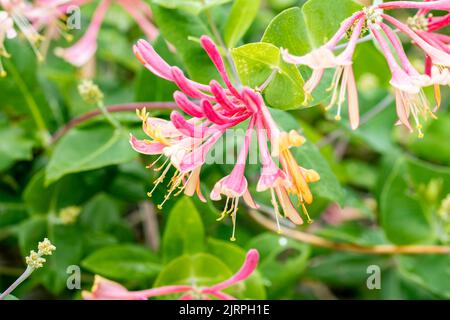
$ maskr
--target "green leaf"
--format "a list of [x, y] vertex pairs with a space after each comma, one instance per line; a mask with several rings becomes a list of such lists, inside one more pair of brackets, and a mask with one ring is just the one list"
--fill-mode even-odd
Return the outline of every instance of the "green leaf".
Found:
[[6, 300], [20, 300], [18, 298], [12, 295], [8, 295], [3, 299]]
[[277, 295], [285, 291], [287, 287], [294, 286], [306, 267], [310, 253], [310, 248], [306, 245], [292, 240], [285, 237], [268, 233], [264, 233], [252, 239], [247, 245], [248, 248], [254, 248], [258, 250], [260, 254], [260, 260], [259, 269], [268, 287], [269, 298], [273, 299]]
[[164, 37], [168, 41], [174, 46], [189, 74], [193, 80], [199, 81], [204, 83], [208, 83], [218, 75], [217, 71], [209, 58], [199, 43], [190, 40], [190, 37], [199, 38], [203, 35], [209, 35], [208, 29], [204, 23], [199, 17], [187, 14], [183, 11], [167, 9], [157, 5], [152, 5], [152, 10], [155, 21]]
[[[0, 85], [1, 89], [0, 96], [2, 100], [2, 110], [14, 117], [26, 115], [30, 120], [29, 125], [30, 129], [37, 129], [40, 134], [44, 133], [53, 122], [54, 118], [54, 113], [52, 109], [49, 105], [39, 78], [38, 71], [38, 62], [27, 41], [7, 41], [7, 50], [11, 55], [11, 59], [4, 59], [5, 68], [8, 73], [7, 77], [0, 79]], [[31, 131], [29, 132], [35, 134], [37, 130]], [[38, 138], [45, 138], [41, 136]]]
[[[27, 185], [23, 194], [24, 201], [29, 212], [33, 214], [41, 214], [56, 213], [61, 209], [71, 206], [78, 206], [91, 197], [93, 192], [99, 189], [107, 180], [106, 176], [92, 173], [88, 176], [83, 174], [71, 175], [64, 177], [56, 183], [46, 186], [45, 183], [45, 173], [42, 169], [35, 174]], [[77, 189], [77, 193], [72, 191]]]
[[43, 283], [49, 290], [55, 294], [58, 294], [67, 288], [66, 283], [68, 276], [66, 271], [69, 266], [74, 265], [79, 265], [82, 255], [82, 240], [80, 236], [80, 231], [76, 225], [60, 225], [50, 224], [46, 235], [55, 246], [56, 248], [55, 252], [50, 256], [46, 257], [47, 261], [43, 268], [39, 270]]
[[204, 227], [200, 216], [196, 208], [192, 202], [188, 197], [184, 197], [176, 203], [170, 213], [168, 221], [165, 230], [162, 242], [163, 258], [164, 262], [168, 262], [179, 256], [186, 254], [193, 254], [202, 251], [204, 247], [205, 235]]
[[121, 280], [139, 280], [151, 278], [159, 272], [161, 267], [157, 259], [150, 249], [141, 247], [134, 245], [118, 245], [101, 249], [93, 253], [82, 261], [82, 266], [92, 272], [110, 278]]
[[22, 256], [27, 256], [31, 250], [36, 250], [39, 241], [42, 241], [47, 235], [47, 219], [44, 217], [32, 217], [20, 225], [17, 230], [17, 233], [19, 245]]
[[120, 222], [120, 210], [116, 201], [112, 198], [105, 194], [102, 193], [97, 195], [88, 202], [84, 207], [80, 215], [80, 221], [87, 229], [98, 232], [108, 231], [111, 230], [111, 227]]
[[[439, 119], [433, 121], [428, 125], [424, 131], [425, 134], [423, 139], [419, 139], [412, 134], [410, 138], [409, 145], [412, 151], [419, 156], [425, 159], [437, 162], [446, 165], [450, 165], [450, 145], [447, 141], [450, 133], [450, 114], [438, 114]], [[439, 149], [439, 153], [435, 151]]]
[[0, 129], [0, 141], [3, 141], [0, 145], [0, 171], [6, 170], [18, 160], [32, 160], [32, 155], [33, 141], [27, 138], [26, 134], [22, 128], [10, 126], [6, 127], [1, 126]]
[[450, 255], [446, 254], [442, 255], [434, 255], [410, 256], [400, 256], [398, 259], [400, 272], [408, 279], [442, 298], [450, 299]]
[[397, 244], [426, 243], [431, 241], [435, 238], [435, 234], [431, 224], [423, 209], [419, 200], [412, 194], [410, 186], [405, 179], [406, 171], [404, 159], [398, 159], [387, 178], [380, 196], [380, 214], [381, 224], [389, 240]]
[[101, 168], [107, 166], [129, 162], [137, 157], [137, 153], [133, 151], [128, 142], [129, 139], [127, 131], [117, 130], [110, 126], [97, 125], [84, 128], [77, 128], [73, 129], [65, 135], [57, 145], [46, 169], [46, 183], [49, 184], [56, 181], [67, 174], [81, 172]]
[[0, 229], [9, 226], [14, 225], [22, 221], [27, 218], [28, 214], [26, 210], [26, 206], [23, 203], [20, 197], [16, 197], [8, 194], [8, 193], [1, 191], [0, 194]]
[[351, 0], [330, 1], [328, 0], [310, 0], [303, 5], [302, 10], [308, 31], [310, 42], [314, 47], [318, 47], [324, 44], [333, 36], [340, 26], [343, 21], [354, 13], [362, 9], [362, 6]]
[[[208, 252], [221, 259], [230, 269], [234, 274], [241, 268], [246, 256], [246, 252], [241, 248], [234, 244], [227, 241], [209, 238], [207, 241]], [[261, 275], [257, 272], [256, 272], [236, 289], [238, 298], [260, 300], [265, 299], [266, 295]]]
[[228, 48], [233, 48], [245, 34], [250, 27], [258, 12], [260, 5], [261, 0], [236, 0], [234, 3], [229, 16], [227, 22], [225, 26], [224, 37], [225, 42]]
[[263, 92], [267, 104], [273, 108], [286, 110], [300, 108], [304, 101], [303, 79], [297, 68], [293, 65], [288, 64], [283, 61], [279, 49], [273, 45], [266, 43], [253, 43], [242, 46], [238, 48], [232, 49], [232, 56], [236, 64], [239, 76], [243, 84], [252, 88], [256, 88], [264, 84], [269, 77], [276, 71], [275, 76]]
[[192, 14], [197, 15], [203, 11], [211, 8], [215, 6], [221, 5], [231, 1], [232, 0], [153, 0], [152, 2], [166, 8], [171, 9], [178, 9], [186, 11]]
[[335, 286], [341, 289], [345, 287], [349, 287], [356, 286], [361, 287], [366, 283], [368, 276], [367, 270], [368, 266], [375, 265], [380, 266], [381, 270], [385, 270], [391, 261], [386, 257], [373, 255], [338, 252], [331, 252], [331, 253], [320, 255], [315, 258], [315, 263], [308, 268], [306, 272], [307, 277], [319, 280], [331, 286]]
[[[211, 255], [203, 253], [200, 253], [192, 256], [182, 256], [169, 263], [159, 274], [154, 284], [154, 287], [158, 287], [170, 285], [194, 285], [199, 287], [206, 286], [210, 286], [225, 280], [231, 276], [232, 274], [228, 267], [219, 259]], [[174, 299], [176, 295], [171, 295], [169, 296], [163, 296], [162, 299]]]
[[276, 16], [271, 22], [265, 31], [261, 41], [263, 42], [270, 43], [280, 48], [288, 49], [291, 54], [298, 55], [303, 55], [311, 51], [312, 47], [309, 41], [308, 33], [302, 11], [299, 7], [292, 7], [294, 8], [287, 9]]

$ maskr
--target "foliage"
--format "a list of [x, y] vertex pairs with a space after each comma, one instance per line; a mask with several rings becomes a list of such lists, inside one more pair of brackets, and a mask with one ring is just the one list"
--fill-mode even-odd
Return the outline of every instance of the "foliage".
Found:
[[[85, 70], [80, 72], [49, 52], [44, 63], [37, 63], [28, 44], [20, 38], [6, 44], [12, 58], [4, 61], [8, 76], [0, 80], [0, 292], [7, 288], [24, 267], [18, 255], [25, 255], [47, 236], [57, 248], [45, 268], [39, 270], [8, 299], [35, 297], [35, 292], [42, 298], [80, 298], [80, 292], [66, 288], [67, 266], [81, 266], [83, 289], [91, 287], [94, 273], [119, 282], [132, 289], [178, 284], [210, 285], [226, 279], [240, 269], [247, 249], [256, 248], [261, 256], [258, 271], [241, 285], [225, 291], [243, 299], [313, 299], [334, 298], [375, 299], [450, 299], [449, 255], [364, 254], [323, 248], [270, 232], [253, 220], [245, 206], [238, 208], [237, 242], [230, 242], [231, 224], [227, 218], [217, 223], [223, 203], [206, 203], [180, 195], [172, 198], [159, 210], [166, 190], [159, 185], [151, 199], [145, 194], [153, 188], [154, 171], [144, 168], [157, 159], [151, 156], [139, 156], [128, 144], [129, 133], [144, 137], [133, 110], [112, 114], [122, 125], [115, 129], [101, 114], [72, 128], [56, 141], [50, 137], [72, 119], [96, 108], [83, 102], [76, 91]], [[281, 48], [301, 56], [320, 46], [334, 34], [344, 19], [363, 6], [353, 0], [266, 1], [242, 0], [228, 1], [148, 0], [161, 35], [154, 43], [157, 51], [171, 64], [180, 66], [194, 80], [205, 83], [218, 78], [216, 70], [198, 43], [204, 33], [229, 47], [227, 67], [232, 75], [231, 59], [241, 84], [254, 88], [260, 87], [273, 74], [273, 79], [261, 92], [279, 126], [286, 130], [299, 130], [307, 139], [306, 144], [292, 152], [300, 165], [320, 172], [321, 180], [311, 187], [316, 201], [308, 208], [315, 223], [298, 227], [297, 231], [315, 235], [325, 241], [368, 247], [379, 245], [395, 246], [450, 245], [450, 208], [442, 209], [443, 201], [450, 193], [450, 151], [447, 139], [450, 135], [449, 88], [442, 88], [442, 104], [436, 120], [425, 123], [425, 139], [419, 139], [397, 126], [394, 103], [388, 88], [389, 77], [385, 61], [379, 58], [379, 48], [370, 41], [361, 45], [356, 53], [355, 72], [359, 89], [363, 121], [356, 131], [351, 130], [348, 121], [335, 122], [323, 111], [332, 74], [328, 74], [313, 94], [313, 100], [305, 105], [304, 83], [310, 76], [310, 70], [287, 63], [281, 57]], [[175, 87], [171, 82], [157, 78], [140, 66], [131, 49], [138, 38], [143, 36], [133, 23], [118, 25], [116, 21], [127, 21], [123, 12], [118, 9], [108, 13], [100, 34], [94, 80], [102, 88], [106, 105], [122, 105], [133, 101], [170, 102]], [[231, 170], [229, 165], [207, 165], [201, 188], [207, 196], [218, 178]], [[378, 265], [382, 271], [381, 290], [370, 290], [366, 287], [367, 267]], [[81, 211], [74, 221], [67, 223], [62, 217], [63, 210], [74, 207]], [[254, 196], [263, 209], [271, 204], [268, 193]], [[259, 167], [250, 166], [247, 176], [252, 190]], [[152, 116], [168, 118], [167, 109], [149, 109]], [[67, 46], [63, 39], [58, 39], [50, 47]], [[93, 13], [82, 8], [86, 19]], [[344, 210], [335, 211], [336, 203]], [[407, 54], [416, 55], [413, 48]]]

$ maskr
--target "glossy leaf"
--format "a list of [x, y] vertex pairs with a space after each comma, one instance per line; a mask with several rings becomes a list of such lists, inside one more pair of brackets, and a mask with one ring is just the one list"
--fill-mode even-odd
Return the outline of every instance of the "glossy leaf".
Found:
[[272, 80], [263, 91], [264, 97], [268, 105], [274, 108], [287, 110], [300, 108], [304, 102], [303, 79], [300, 73], [295, 66], [285, 63], [282, 59], [278, 48], [268, 43], [252, 43], [232, 50], [232, 55], [237, 67], [239, 76], [243, 84], [252, 88], [257, 88], [264, 84], [271, 76], [274, 71], [276, 73]]
[[82, 266], [92, 272], [103, 276], [109, 278], [124, 280], [140, 280], [154, 277], [159, 271], [161, 267], [155, 255], [149, 250], [151, 249], [133, 245], [120, 245], [116, 246], [112, 246], [101, 249], [93, 253], [83, 260]]

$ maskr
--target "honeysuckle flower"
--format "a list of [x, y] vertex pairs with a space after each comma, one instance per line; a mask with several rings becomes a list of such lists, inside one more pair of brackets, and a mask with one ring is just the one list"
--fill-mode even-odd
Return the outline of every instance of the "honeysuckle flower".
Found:
[[[191, 197], [196, 191], [202, 201], [204, 199], [200, 192], [200, 174], [208, 153], [227, 130], [248, 120], [248, 127], [236, 163], [230, 174], [219, 180], [210, 194], [211, 200], [220, 201], [224, 195], [227, 201], [219, 220], [230, 214], [233, 224], [233, 231], [231, 240], [235, 240], [235, 230], [238, 205], [241, 199], [251, 208], [258, 208], [248, 189], [248, 182], [245, 176], [245, 172], [250, 145], [255, 128], [265, 131], [264, 135], [258, 135], [259, 145], [263, 144], [267, 150], [263, 156], [263, 181], [278, 180], [269, 176], [268, 170], [277, 167], [274, 160], [279, 160], [282, 166], [279, 170], [284, 182], [282, 187], [260, 182], [260, 191], [274, 189], [286, 217], [298, 224], [303, 223], [288, 194], [295, 194], [307, 216], [305, 204], [310, 204], [313, 199], [308, 184], [319, 179], [318, 174], [300, 167], [289, 150], [292, 147], [301, 145], [304, 139], [293, 132], [288, 134], [280, 130], [273, 119], [259, 91], [246, 87], [239, 89], [233, 85], [226, 71], [224, 62], [217, 48], [211, 39], [203, 35], [199, 41], [220, 74], [225, 88], [213, 79], [208, 85], [189, 80], [180, 69], [169, 65], [159, 56], [148, 42], [140, 39], [134, 47], [135, 55], [146, 68], [159, 77], [175, 83], [181, 91], [174, 92], [174, 99], [182, 111], [192, 118], [187, 119], [177, 111], [171, 112], [170, 121], [150, 118], [145, 111], [138, 114], [142, 118], [144, 131], [152, 140], [139, 140], [131, 136], [130, 143], [135, 150], [144, 154], [161, 155], [150, 167], [152, 167], [161, 159], [165, 159], [162, 165], [154, 170], [162, 173], [154, 182], [155, 186], [149, 193], [150, 197], [156, 187], [163, 182], [171, 167], [174, 167], [175, 173], [170, 180], [168, 191], [160, 208], [174, 192], [176, 196], [182, 192]], [[268, 151], [268, 140], [273, 150]], [[269, 157], [273, 164], [264, 165], [269, 163]], [[188, 98], [197, 99], [197, 103]]]
[[208, 287], [200, 287], [193, 285], [179, 285], [165, 286], [146, 290], [136, 291], [129, 291], [124, 287], [117, 283], [98, 276], [95, 277], [94, 285], [90, 291], [82, 291], [82, 297], [86, 300], [147, 300], [148, 298], [166, 295], [181, 294], [179, 300], [210, 300], [212, 297], [220, 300], [235, 300], [236, 298], [222, 291], [244, 281], [250, 277], [256, 269], [259, 261], [259, 254], [257, 250], [251, 248], [247, 254], [244, 262], [241, 268], [232, 276], [224, 281]]
[[36, 55], [37, 59], [42, 62], [43, 56], [38, 47], [42, 37], [39, 33], [37, 29], [32, 25], [27, 17], [28, 12], [33, 9], [32, 5], [26, 1], [22, 0], [0, 0], [0, 6], [7, 12], [9, 16], [13, 21], [18, 30], [27, 40]]
[[156, 39], [158, 32], [157, 28], [151, 23], [152, 15], [151, 10], [145, 2], [141, 0], [102, 0], [95, 11], [91, 22], [86, 32], [79, 41], [69, 48], [57, 48], [55, 51], [56, 54], [75, 66], [80, 67], [86, 64], [94, 55], [97, 50], [97, 37], [106, 14], [111, 4], [115, 2], [121, 6], [131, 15], [147, 37], [151, 40]]
[[[409, 117], [413, 118], [419, 137], [423, 137], [421, 118], [436, 118], [433, 112], [438, 109], [441, 101], [440, 85], [450, 85], [450, 49], [448, 45], [450, 41], [450, 37], [433, 32], [450, 24], [450, 15], [434, 17], [428, 13], [432, 10], [450, 11], [450, 2], [446, 0], [420, 2], [404, 1], [393, 1], [366, 8], [354, 14], [343, 22], [334, 36], [325, 45], [302, 57], [291, 56], [285, 49], [282, 53], [285, 60], [290, 63], [307, 65], [313, 70], [312, 77], [304, 84], [304, 89], [308, 97], [321, 81], [325, 70], [329, 68], [337, 68], [331, 86], [333, 92], [328, 109], [337, 101], [338, 109], [336, 117], [339, 121], [342, 103], [347, 100], [351, 128], [356, 129], [359, 123], [359, 115], [356, 83], [351, 68], [353, 55], [357, 42], [364, 30], [369, 30], [379, 44], [386, 59], [392, 74], [391, 84], [395, 91], [399, 124], [403, 124], [412, 132], [413, 128], [409, 122]], [[422, 50], [426, 58], [426, 66], [423, 74], [419, 73], [411, 64], [400, 41], [387, 23], [393, 26], [400, 32], [408, 36], [415, 45]], [[387, 14], [385, 10], [398, 8], [412, 8], [419, 9], [416, 15], [408, 20], [408, 25]], [[436, 106], [432, 108], [422, 89], [429, 86], [434, 86]], [[351, 35], [344, 51], [336, 57], [334, 53], [338, 44], [349, 32]]]
[[[291, 55], [285, 50], [282, 51], [284, 59], [288, 62], [296, 64], [303, 64], [307, 65], [313, 69], [313, 74], [310, 79], [306, 82], [304, 87], [306, 94], [305, 104], [314, 90], [320, 82], [327, 68], [335, 68], [336, 70], [329, 90], [332, 91], [332, 98], [326, 110], [330, 109], [337, 103], [337, 112], [335, 119], [340, 121], [342, 105], [345, 101], [347, 97], [348, 112], [352, 129], [356, 129], [359, 125], [359, 109], [358, 96], [356, 84], [352, 66], [352, 59], [357, 42], [362, 32], [365, 23], [364, 12], [358, 12], [344, 22], [333, 38], [320, 48], [302, 57], [296, 57]], [[333, 52], [336, 46], [346, 33], [353, 25], [354, 27], [350, 40], [346, 48], [340, 55], [336, 57]]]

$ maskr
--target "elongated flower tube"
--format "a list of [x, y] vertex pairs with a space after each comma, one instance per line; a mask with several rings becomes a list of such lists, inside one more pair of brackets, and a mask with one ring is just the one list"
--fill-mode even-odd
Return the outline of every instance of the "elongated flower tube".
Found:
[[[43, 37], [39, 33], [37, 29], [31, 24], [27, 17], [28, 12], [33, 9], [32, 5], [26, 1], [20, 0], [0, 0], [0, 58], [3, 57], [9, 58], [9, 55], [6, 51], [3, 43], [5, 38], [10, 39], [16, 37], [17, 33], [21, 33], [28, 42], [39, 62], [43, 60], [43, 56], [39, 49], [39, 44]], [[0, 62], [0, 76], [5, 76], [6, 74]]]
[[[151, 23], [152, 15], [151, 11], [147, 4], [141, 0], [102, 0], [94, 13], [91, 23], [82, 38], [70, 48], [57, 48], [55, 51], [56, 54], [70, 63], [78, 67], [85, 65], [94, 55], [97, 49], [97, 38], [102, 24], [106, 14], [111, 4], [115, 1], [127, 11], [134, 19], [144, 33], [150, 40], [154, 40], [158, 36], [159, 30]], [[91, 1], [83, 1], [79, 4], [80, 0], [73, 0], [68, 3], [64, 3], [59, 10], [62, 10], [73, 2], [78, 5], [87, 3]]]
[[[341, 119], [341, 112], [343, 103], [347, 100], [348, 110], [352, 129], [356, 129], [359, 125], [359, 109], [358, 96], [355, 79], [352, 66], [352, 59], [357, 42], [361, 34], [365, 22], [364, 17], [364, 13], [358, 12], [344, 22], [340, 29], [332, 39], [322, 47], [303, 57], [296, 57], [291, 55], [285, 50], [283, 50], [283, 57], [288, 62], [296, 64], [305, 64], [313, 69], [313, 76], [306, 82], [304, 87], [307, 99], [320, 82], [327, 68], [335, 68], [336, 70], [329, 90], [332, 91], [332, 97], [330, 102], [326, 109], [329, 110], [337, 103], [337, 112], [335, 117], [336, 121]], [[344, 35], [355, 24], [349, 43], [346, 48], [340, 55], [336, 57], [333, 52], [334, 49]], [[309, 102], [306, 99], [305, 103]]]
[[[321, 81], [326, 68], [337, 68], [330, 88], [333, 92], [330, 103], [326, 109], [330, 109], [337, 101], [338, 108], [336, 119], [340, 119], [341, 105], [347, 100], [351, 129], [357, 129], [359, 122], [359, 112], [356, 83], [351, 68], [354, 50], [364, 30], [369, 30], [378, 43], [392, 73], [391, 84], [395, 90], [398, 120], [398, 124], [402, 124], [411, 131], [415, 131], [408, 120], [412, 117], [419, 137], [423, 137], [421, 118], [436, 118], [434, 111], [438, 109], [441, 101], [440, 85], [450, 85], [450, 49], [448, 45], [450, 41], [450, 37], [433, 32], [450, 24], [450, 14], [439, 17], [434, 17], [428, 13], [433, 10], [450, 11], [450, 4], [449, 0], [439, 0], [422, 2], [404, 1], [393, 1], [366, 8], [354, 14], [343, 22], [333, 38], [321, 47], [302, 57], [296, 57], [283, 50], [283, 57], [289, 63], [306, 65], [313, 69], [312, 77], [303, 86], [308, 97]], [[424, 54], [426, 63], [423, 74], [416, 70], [410, 62], [401, 42], [396, 35], [392, 27], [407, 36]], [[407, 25], [388, 14], [382, 10], [414, 8], [418, 10], [417, 14], [409, 19]], [[424, 93], [423, 88], [434, 86], [436, 106], [432, 108]], [[350, 34], [350, 38], [343, 52], [336, 56], [334, 52], [345, 34]]]
[[219, 283], [205, 287], [200, 287], [192, 285], [178, 285], [166, 286], [138, 291], [128, 291], [125, 287], [120, 284], [98, 276], [95, 277], [94, 285], [90, 291], [83, 291], [82, 296], [84, 300], [146, 300], [149, 298], [167, 295], [182, 294], [179, 299], [182, 300], [209, 300], [213, 298], [221, 300], [236, 300], [236, 298], [222, 291], [231, 287], [248, 279], [256, 270], [259, 260], [259, 254], [257, 250], [251, 248], [247, 254], [244, 262], [241, 268], [233, 275], [229, 278]]
[[[139, 140], [132, 136], [130, 142], [133, 148], [140, 153], [160, 155], [151, 168], [160, 160], [164, 163], [154, 170], [162, 173], [154, 182], [154, 189], [148, 193], [150, 197], [158, 185], [162, 183], [171, 169], [175, 172], [169, 182], [168, 191], [159, 208], [173, 195], [183, 193], [191, 197], [196, 192], [201, 200], [205, 200], [200, 191], [200, 174], [208, 154], [225, 133], [243, 122], [248, 123], [244, 139], [234, 167], [230, 173], [216, 183], [209, 197], [215, 201], [221, 200], [223, 195], [226, 199], [225, 207], [218, 221], [230, 214], [233, 225], [231, 240], [235, 240], [236, 220], [239, 203], [241, 199], [251, 208], [258, 208], [248, 189], [248, 182], [245, 175], [253, 134], [256, 128], [265, 134], [258, 134], [256, 138], [264, 156], [262, 161], [264, 181], [269, 181], [269, 157], [275, 166], [275, 160], [281, 163], [280, 171], [284, 182], [282, 187], [275, 186], [261, 187], [258, 191], [273, 189], [277, 194], [278, 201], [282, 206], [284, 214], [296, 224], [303, 223], [290, 198], [290, 194], [297, 196], [299, 203], [307, 216], [305, 204], [309, 204], [314, 200], [308, 184], [320, 179], [317, 173], [301, 168], [297, 163], [289, 149], [302, 144], [305, 140], [295, 132], [287, 133], [280, 130], [271, 115], [259, 91], [246, 87], [238, 89], [232, 83], [218, 49], [210, 38], [204, 36], [199, 40], [202, 46], [216, 67], [225, 87], [213, 80], [208, 84], [202, 84], [187, 78], [179, 68], [169, 65], [159, 56], [148, 42], [141, 40], [134, 46], [135, 55], [146, 68], [156, 75], [176, 84], [180, 90], [174, 93], [174, 99], [180, 108], [189, 118], [177, 111], [172, 112], [169, 121], [152, 118], [144, 112], [139, 114], [144, 124], [144, 131], [152, 140]], [[269, 140], [271, 147], [269, 152]]]

